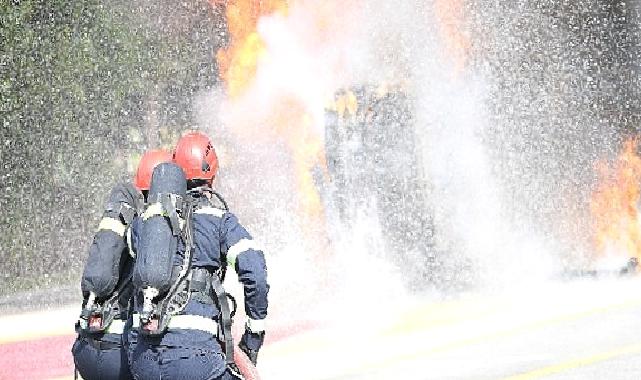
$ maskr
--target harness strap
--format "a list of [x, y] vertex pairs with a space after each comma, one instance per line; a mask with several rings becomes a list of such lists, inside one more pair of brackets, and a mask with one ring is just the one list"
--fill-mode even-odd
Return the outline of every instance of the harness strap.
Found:
[[233, 337], [231, 332], [232, 320], [227, 294], [224, 289], [217, 275], [213, 275], [212, 278], [212, 285], [219, 304], [221, 316], [220, 323], [221, 321], [221, 326], [222, 337], [224, 341], [224, 348], [227, 365], [235, 364], [234, 357], [234, 348]]
[[181, 228], [178, 215], [174, 206], [172, 203], [172, 199], [166, 196], [162, 198], [161, 204], [165, 212], [166, 212], [170, 222], [173, 235], [178, 237], [181, 233]]
[[[176, 197], [172, 198], [170, 194], [165, 196], [163, 205], [158, 204], [161, 210], [171, 213], [163, 215], [169, 217], [171, 227], [175, 236], [180, 236], [184, 239], [185, 247], [183, 262], [175, 280], [173, 278], [176, 273], [172, 273], [172, 279], [173, 284], [164, 298], [155, 308], [160, 318], [157, 331], [161, 332], [167, 327], [172, 315], [178, 315], [187, 305], [189, 298], [182, 300], [185, 301], [177, 305], [176, 301], [181, 295], [187, 280], [190, 276], [194, 247], [192, 225], [192, 214], [193, 210], [189, 201], [184, 204], [181, 197]], [[181, 207], [185, 219], [180, 219], [173, 204]], [[176, 224], [178, 225], [178, 230], [174, 229]], [[184, 229], [180, 226], [184, 222]]]
[[212, 274], [203, 268], [193, 268], [191, 272], [191, 279], [189, 282], [189, 287], [190, 295], [191, 299], [197, 301], [201, 303], [211, 305], [215, 303], [212, 297], [212, 289], [211, 282]]

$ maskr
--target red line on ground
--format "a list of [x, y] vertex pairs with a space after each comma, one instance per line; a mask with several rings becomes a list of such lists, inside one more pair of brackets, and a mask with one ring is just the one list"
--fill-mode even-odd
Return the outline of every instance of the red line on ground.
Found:
[[290, 326], [277, 328], [266, 332], [265, 339], [265, 344], [267, 345], [287, 338], [301, 333], [315, 329], [320, 327], [320, 324], [318, 322], [310, 321], [303, 321], [293, 324], [288, 325]]
[[[45, 379], [66, 376], [72, 376], [74, 367], [71, 352], [71, 348], [76, 335], [65, 335], [67, 336], [46, 337], [39, 339], [4, 344], [0, 344], [0, 380]], [[314, 322], [299, 322], [286, 326], [282, 326], [267, 332], [265, 344], [268, 345], [291, 336], [320, 327]], [[236, 335], [240, 335], [238, 330]]]
[[71, 352], [71, 347], [76, 336], [58, 336], [0, 345], [0, 379], [4, 380], [33, 379], [43, 379], [55, 377], [69, 376], [73, 376], [73, 362]]

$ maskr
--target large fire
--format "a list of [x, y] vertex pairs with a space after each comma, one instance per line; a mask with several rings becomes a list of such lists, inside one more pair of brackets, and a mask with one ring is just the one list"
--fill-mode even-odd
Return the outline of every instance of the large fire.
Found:
[[465, 17], [463, 0], [436, 0], [434, 3], [434, 9], [438, 24], [439, 31], [443, 41], [449, 57], [454, 61], [455, 67], [455, 73], [462, 71], [466, 65], [471, 44], [470, 38], [464, 33], [464, 23]]
[[[322, 241], [327, 239], [319, 239], [318, 230], [323, 230], [324, 214], [315, 174], [325, 171], [323, 138], [318, 124], [323, 122], [315, 111], [318, 105], [311, 104], [306, 88], [301, 91], [301, 83], [290, 84], [291, 78], [282, 78], [282, 70], [305, 70], [305, 67], [295, 67], [297, 62], [283, 55], [300, 54], [291, 46], [278, 46], [276, 51], [260, 30], [260, 22], [269, 19], [272, 28], [287, 28], [287, 16], [296, 2], [281, 0], [211, 0], [213, 4], [224, 3], [230, 44], [216, 53], [221, 77], [226, 85], [228, 99], [226, 107], [227, 121], [241, 138], [276, 145], [284, 143], [291, 161], [291, 175], [293, 179], [297, 198], [291, 200], [298, 208], [299, 225], [307, 236], [315, 236], [315, 240]], [[312, 20], [310, 35], [313, 41], [304, 41], [301, 45], [305, 46], [318, 43], [324, 38], [315, 39], [324, 23]], [[326, 249], [322, 247], [308, 247], [317, 254]]]
[[211, 0], [214, 5], [226, 2], [226, 17], [229, 34], [231, 38], [230, 44], [226, 49], [222, 49], [217, 52], [217, 60], [221, 76], [226, 84], [229, 96], [234, 97], [239, 96], [253, 81], [259, 61], [266, 55], [265, 43], [257, 31], [258, 20], [263, 16], [277, 13], [286, 14], [288, 7], [286, 0], [234, 0], [230, 1], [218, 0]]
[[[227, 97], [225, 122], [243, 139], [258, 140], [274, 145], [284, 143], [288, 151], [297, 199], [293, 200], [298, 205], [301, 228], [305, 231], [309, 225], [318, 231], [324, 228], [324, 212], [316, 180], [326, 173], [324, 142], [324, 109], [336, 90], [352, 83], [347, 67], [362, 46], [356, 36], [368, 31], [359, 26], [358, 17], [364, 17], [367, 3], [362, 0], [328, 0], [324, 1], [306, 0], [208, 0], [215, 6], [224, 5], [229, 38], [228, 46], [218, 51], [216, 56], [221, 77], [226, 85]], [[459, 66], [464, 66], [469, 42], [461, 31], [463, 9], [461, 1], [437, 0], [435, 4], [436, 21], [440, 24], [438, 31], [444, 40], [448, 55], [452, 56]], [[306, 231], [306, 236], [314, 236], [316, 241], [325, 240], [312, 232]]]
[[629, 139], [624, 143], [622, 151], [613, 163], [602, 160], [597, 162], [596, 167], [599, 181], [590, 201], [590, 207], [593, 223], [593, 237], [597, 258], [606, 255], [613, 255], [641, 259], [641, 226], [639, 222], [638, 204], [641, 191], [640, 187], [641, 175], [641, 158], [637, 153], [638, 139]]

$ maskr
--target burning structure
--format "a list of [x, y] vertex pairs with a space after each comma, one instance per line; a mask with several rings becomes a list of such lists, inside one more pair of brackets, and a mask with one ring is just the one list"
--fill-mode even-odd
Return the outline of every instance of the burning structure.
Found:
[[428, 200], [429, 185], [422, 166], [422, 161], [417, 143], [420, 139], [415, 134], [414, 101], [402, 88], [381, 85], [355, 87], [337, 92], [333, 104], [327, 109], [325, 146], [330, 186], [326, 187], [329, 207], [334, 207], [341, 222], [347, 224], [354, 220], [356, 212], [372, 206], [377, 210], [379, 227], [385, 233], [383, 249], [387, 257], [405, 273], [411, 288], [422, 288], [437, 272], [438, 261], [433, 240], [434, 226]]
[[[316, 256], [331, 255], [331, 227], [337, 223], [347, 224], [360, 209], [375, 208], [377, 228], [385, 235], [384, 255], [407, 275], [411, 288], [442, 282], [443, 278], [470, 265], [464, 254], [455, 259], [449, 254], [447, 244], [439, 245], [439, 234], [455, 241], [470, 238], [461, 251], [474, 252], [491, 267], [496, 260], [512, 260], [516, 267], [525, 267], [516, 256], [524, 251], [522, 237], [534, 235], [529, 227], [533, 225], [544, 240], [573, 240], [559, 245], [559, 251], [585, 251], [591, 211], [600, 214], [594, 228], [598, 235], [613, 236], [612, 228], [627, 230], [635, 229], [602, 219], [610, 202], [590, 198], [591, 165], [601, 152], [611, 149], [621, 132], [632, 127], [629, 120], [616, 117], [617, 111], [629, 103], [615, 102], [621, 98], [631, 100], [635, 85], [608, 86], [630, 71], [632, 58], [613, 46], [626, 45], [636, 38], [629, 31], [636, 5], [607, 4], [596, 1], [586, 7], [550, 4], [540, 8], [517, 4], [500, 7], [491, 2], [436, 0], [422, 7], [413, 20], [426, 24], [436, 43], [420, 40], [421, 33], [408, 33], [437, 56], [439, 69], [428, 77], [436, 99], [452, 88], [447, 82], [462, 83], [463, 93], [472, 71], [482, 77], [483, 97], [466, 94], [482, 112], [470, 112], [470, 126], [459, 127], [454, 104], [434, 120], [427, 113], [438, 113], [439, 101], [425, 107], [421, 92], [416, 58], [425, 58], [413, 50], [400, 66], [413, 66], [390, 75], [364, 75], [349, 65], [362, 63], [351, 57], [362, 53], [353, 43], [369, 32], [363, 20], [348, 21], [351, 15], [363, 16], [367, 4], [359, 1], [338, 2], [221, 0], [210, 0], [226, 14], [228, 44], [215, 57], [228, 94], [222, 117], [240, 138], [283, 147], [290, 159], [283, 167], [291, 177], [295, 195], [289, 201], [297, 216], [297, 231], [305, 236]], [[441, 193], [434, 194], [435, 168], [448, 154], [426, 155], [433, 141], [449, 133], [465, 135], [465, 146], [451, 138], [440, 148], [473, 152], [454, 164], [461, 178], [480, 167], [475, 162], [484, 160], [481, 172], [455, 183], [458, 188], [482, 187], [456, 194], [460, 199], [450, 199], [446, 207], [457, 208], [440, 213], [462, 214], [445, 228], [474, 231], [458, 234], [440, 230], [444, 223], [436, 218], [435, 206]], [[406, 49], [407, 41], [379, 35], [381, 48]], [[502, 217], [506, 208], [509, 216], [497, 226], [487, 226], [487, 221]], [[525, 232], [504, 238], [518, 229], [510, 224], [516, 219]], [[425, 125], [434, 122], [444, 129], [434, 134]], [[595, 252], [610, 244], [597, 237]], [[559, 47], [574, 44], [581, 49], [561, 51]], [[458, 103], [460, 93], [454, 93], [449, 101]], [[438, 186], [450, 186], [446, 177]], [[574, 27], [566, 30], [559, 27], [565, 23]], [[489, 175], [493, 185], [484, 187]], [[595, 46], [582, 40], [587, 35]], [[537, 255], [539, 245], [529, 250]], [[575, 220], [585, 221], [579, 229]]]

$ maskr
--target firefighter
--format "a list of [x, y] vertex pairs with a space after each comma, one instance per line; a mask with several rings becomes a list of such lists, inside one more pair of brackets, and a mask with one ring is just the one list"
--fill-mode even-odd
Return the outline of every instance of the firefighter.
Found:
[[[239, 347], [255, 365], [264, 337], [264, 321], [267, 315], [268, 297], [267, 269], [263, 252], [212, 187], [218, 168], [218, 160], [210, 139], [202, 133], [192, 132], [180, 137], [174, 152], [175, 167], [165, 163], [154, 170], [150, 194], [150, 202], [142, 216], [136, 219], [133, 226], [133, 245], [138, 258], [134, 272], [134, 304], [133, 327], [129, 333], [129, 356], [132, 373], [136, 379], [234, 379], [241, 378], [234, 360], [234, 346], [231, 334], [231, 320], [234, 304], [222, 286], [227, 265], [235, 271], [244, 288], [244, 302], [247, 319]], [[180, 178], [184, 181], [184, 189], [178, 183]]]
[[76, 326], [78, 336], [72, 348], [73, 357], [76, 369], [84, 379], [130, 379], [131, 375], [128, 366], [126, 353], [122, 341], [129, 301], [132, 291], [130, 278], [133, 265], [133, 259], [127, 246], [127, 230], [135, 215], [142, 209], [146, 194], [149, 189], [153, 169], [160, 163], [172, 161], [171, 153], [163, 150], [149, 150], [141, 158], [133, 183], [122, 183], [112, 189], [97, 231], [94, 237], [83, 273], [81, 285], [84, 300], [81, 315]]

